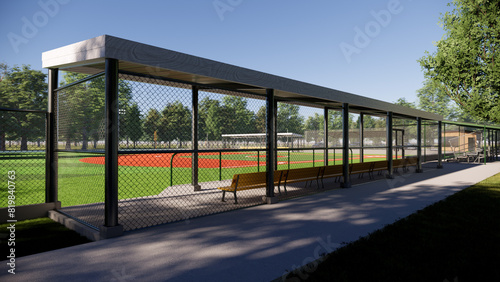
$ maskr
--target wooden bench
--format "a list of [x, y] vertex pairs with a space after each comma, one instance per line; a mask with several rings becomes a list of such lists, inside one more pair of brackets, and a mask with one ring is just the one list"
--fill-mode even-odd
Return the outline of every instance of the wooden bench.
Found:
[[399, 168], [402, 168], [404, 172], [406, 169], [406, 167], [407, 159], [393, 159], [393, 171], [396, 172], [397, 172]]
[[321, 176], [321, 181], [323, 189], [324, 187], [323, 179], [325, 178], [329, 178], [336, 177], [335, 182], [337, 182], [340, 177], [343, 176], [343, 166], [341, 165], [335, 165], [331, 166], [324, 166], [323, 168], [323, 172]]
[[[230, 192], [234, 193], [235, 204], [237, 204], [237, 197], [236, 192], [239, 191], [251, 189], [264, 188], [267, 186], [266, 181], [266, 176], [267, 172], [257, 172], [253, 173], [237, 174], [234, 175], [230, 186], [220, 187], [216, 188], [223, 191], [222, 200], [225, 203], [225, 193]], [[283, 171], [279, 170], [274, 172], [274, 185], [279, 187], [282, 177]]]
[[286, 186], [291, 183], [306, 182], [306, 188], [307, 186], [307, 182], [311, 181], [312, 186], [312, 181], [316, 180], [317, 186], [319, 189], [319, 180], [321, 176], [324, 167], [322, 166], [320, 167], [313, 167], [293, 169], [287, 170], [283, 172], [282, 177], [282, 182], [284, 186], [285, 193], [287, 193]]
[[372, 170], [372, 174], [373, 176], [373, 172], [377, 171], [379, 176], [380, 175], [381, 175], [383, 171], [388, 169], [387, 162], [388, 161], [384, 160], [382, 161], [378, 161], [372, 162], [373, 164]]
[[372, 178], [373, 166], [373, 162], [364, 162], [362, 163], [355, 163], [350, 165], [350, 174], [359, 174], [358, 178], [362, 178], [362, 177], [364, 173], [368, 173], [370, 177], [371, 178]]
[[410, 157], [406, 158], [405, 170], [408, 171], [409, 171], [409, 167], [412, 166], [413, 166], [417, 167], [418, 163], [418, 158], [416, 157]]

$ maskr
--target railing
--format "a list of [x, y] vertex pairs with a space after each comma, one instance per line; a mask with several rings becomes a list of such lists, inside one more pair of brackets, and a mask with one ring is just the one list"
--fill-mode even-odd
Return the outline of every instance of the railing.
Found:
[[[224, 150], [152, 150], [148, 150], [120, 151], [119, 154], [142, 154], [155, 153], [159, 154], [164, 153], [168, 153], [172, 154], [169, 164], [170, 176], [170, 186], [173, 186], [174, 182], [174, 158], [179, 154], [207, 153], [218, 153], [218, 179], [219, 181], [223, 180], [222, 173], [223, 166], [222, 165], [222, 154], [226, 152], [257, 152], [257, 165], [256, 163], [257, 172], [261, 171], [260, 166], [261, 168], [261, 152], [265, 152], [268, 150], [262, 149], [226, 149]], [[291, 154], [292, 151], [312, 151], [312, 166], [314, 167], [316, 163], [316, 151], [320, 151], [324, 152], [327, 148], [299, 148], [301, 149], [293, 148], [288, 148], [286, 149], [277, 149], [276, 152], [283, 151], [287, 151], [287, 168], [290, 169], [292, 161]], [[334, 165], [335, 165], [337, 150], [342, 150], [342, 147], [332, 147], [327, 150], [333, 150], [333, 155]], [[349, 148], [350, 152], [350, 163], [354, 163], [354, 157], [353, 150], [358, 148]], [[276, 165], [278, 165], [278, 161], [276, 159]]]

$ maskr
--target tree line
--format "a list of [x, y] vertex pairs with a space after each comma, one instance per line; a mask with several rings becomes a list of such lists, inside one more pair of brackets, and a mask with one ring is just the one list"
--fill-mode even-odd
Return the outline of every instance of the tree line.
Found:
[[[168, 103], [162, 108], [141, 109], [140, 105], [133, 99], [133, 86], [129, 81], [119, 80], [119, 139], [132, 143], [132, 147], [136, 147], [138, 141], [155, 141], [162, 142], [171, 148], [171, 142], [176, 141], [177, 146], [182, 146], [182, 142], [191, 140], [192, 114], [191, 109], [178, 100]], [[104, 139], [105, 117], [104, 76], [62, 90], [58, 94], [59, 141], [63, 141], [65, 149], [79, 149], [86, 150], [98, 148], [98, 142]], [[223, 134], [265, 133], [266, 129], [266, 109], [263, 105], [255, 112], [249, 109], [249, 99], [242, 97], [225, 95], [222, 99], [204, 98], [199, 101], [198, 112], [198, 140], [220, 141]], [[11, 68], [4, 64], [0, 64], [0, 106], [6, 108], [47, 110], [47, 90], [46, 75], [25, 65]], [[44, 114], [0, 111], [1, 126], [0, 131], [0, 150], [6, 150], [6, 140], [20, 140], [22, 150], [27, 150], [28, 140], [45, 139]], [[427, 80], [421, 89], [417, 90], [418, 103], [410, 103], [401, 98], [395, 103], [440, 114], [450, 120], [476, 121], [463, 108], [455, 104], [439, 84], [431, 80]], [[324, 116], [318, 113], [305, 117], [300, 114], [300, 105], [279, 102], [277, 112], [277, 131], [303, 134], [307, 131], [322, 131], [324, 127]], [[330, 110], [328, 114], [328, 129], [333, 130], [342, 130], [342, 116], [340, 111]], [[385, 119], [364, 115], [364, 128], [385, 128]], [[65, 73], [61, 84], [66, 85], [85, 78], [85, 74]], [[349, 118], [350, 128], [359, 128], [360, 120], [350, 113]], [[322, 138], [319, 133], [315, 138]]]

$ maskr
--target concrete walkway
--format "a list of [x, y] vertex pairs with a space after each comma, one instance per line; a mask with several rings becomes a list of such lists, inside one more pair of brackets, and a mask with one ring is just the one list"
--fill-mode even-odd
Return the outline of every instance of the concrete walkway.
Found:
[[445, 163], [443, 169], [435, 169], [436, 163], [425, 164], [423, 174], [405, 173], [391, 180], [379, 180], [357, 185], [349, 189], [336, 189], [271, 205], [265, 205], [129, 232], [124, 236], [20, 258], [16, 260], [16, 275], [7, 274], [6, 260], [2, 262], [0, 280], [7, 281], [206, 281], [269, 281], [282, 276], [285, 272], [312, 261], [322, 253], [331, 252], [345, 242], [353, 241], [467, 187], [500, 172], [500, 162], [483, 165]]

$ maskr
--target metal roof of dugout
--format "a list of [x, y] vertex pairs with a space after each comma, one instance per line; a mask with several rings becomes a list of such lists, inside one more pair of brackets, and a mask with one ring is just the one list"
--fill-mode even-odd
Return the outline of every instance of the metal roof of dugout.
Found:
[[105, 58], [110, 58], [118, 60], [120, 73], [132, 73], [155, 77], [171, 79], [249, 93], [266, 96], [266, 89], [274, 89], [275, 98], [307, 103], [323, 108], [340, 109], [343, 103], [349, 103], [350, 112], [362, 112], [372, 115], [385, 115], [389, 112], [393, 112], [394, 117], [411, 118], [419, 117], [423, 119], [442, 121], [442, 116], [366, 97], [282, 77], [182, 53], [107, 35], [103, 35], [98, 37], [44, 52], [42, 58], [44, 68], [57, 68], [62, 70], [88, 74], [95, 74], [105, 71]]

